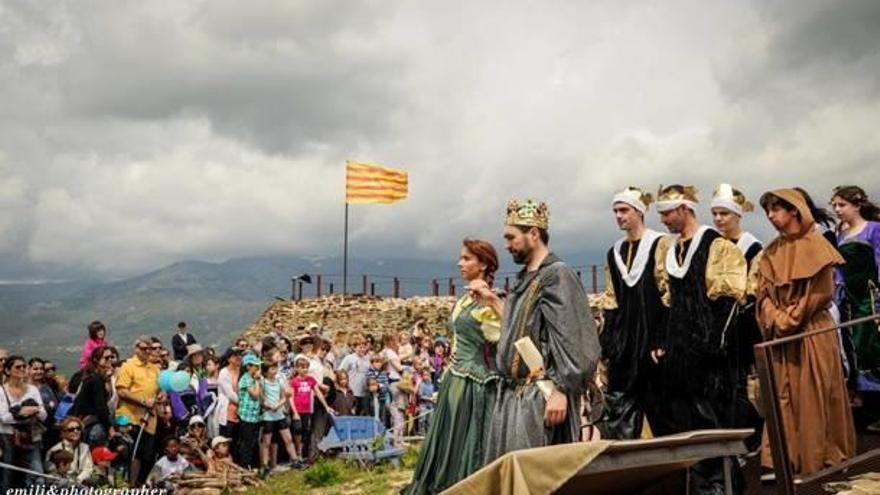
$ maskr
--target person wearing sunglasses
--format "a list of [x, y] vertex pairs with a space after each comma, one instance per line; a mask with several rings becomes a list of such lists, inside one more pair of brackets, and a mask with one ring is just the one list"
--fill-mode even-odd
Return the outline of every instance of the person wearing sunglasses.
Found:
[[135, 439], [139, 433], [141, 437], [137, 452], [133, 453], [130, 475], [133, 483], [142, 482], [142, 463], [152, 464], [152, 458], [157, 424], [155, 410], [156, 400], [159, 393], [158, 378], [160, 370], [158, 363], [158, 358], [161, 347], [154, 351], [152, 337], [144, 335], [137, 338], [133, 347], [135, 356], [127, 360], [119, 370], [116, 387], [119, 398], [119, 403], [115, 414], [128, 416], [138, 429], [143, 428], [143, 433], [135, 432]]
[[206, 421], [201, 415], [193, 415], [189, 420], [186, 433], [180, 437], [180, 451], [183, 456], [190, 464], [198, 469], [203, 471], [207, 469], [206, 455], [210, 450], [210, 440], [207, 434], [207, 426]]
[[73, 454], [73, 460], [66, 475], [74, 479], [81, 484], [92, 477], [94, 467], [89, 446], [82, 441], [83, 429], [83, 423], [78, 417], [68, 416], [60, 424], [61, 441], [47, 451], [47, 466], [49, 474], [58, 474], [56, 466], [51, 462], [54, 452], [64, 450]]
[[109, 407], [110, 379], [114, 370], [113, 364], [114, 362], [112, 349], [106, 346], [101, 346], [94, 349], [84, 372], [82, 383], [71, 410], [72, 415], [83, 418], [85, 429], [83, 433], [83, 439], [91, 447], [106, 443], [112, 432], [112, 423], [114, 416]]
[[[43, 474], [42, 461], [40, 457], [42, 433], [43, 427], [39, 424], [46, 420], [47, 414], [38, 389], [34, 386], [27, 383], [28, 374], [27, 363], [23, 357], [14, 355], [7, 358], [3, 366], [5, 381], [0, 388], [0, 440], [2, 447], [2, 461], [8, 464], [16, 463], [25, 465], [28, 469]], [[3, 469], [2, 474], [2, 490], [22, 485], [11, 470]], [[29, 474], [24, 482], [31, 486], [37, 479]]]

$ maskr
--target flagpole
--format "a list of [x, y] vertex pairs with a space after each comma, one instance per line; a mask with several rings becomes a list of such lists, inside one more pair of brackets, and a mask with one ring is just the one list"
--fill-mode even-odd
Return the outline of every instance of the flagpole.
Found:
[[343, 268], [343, 298], [347, 293], [347, 282], [348, 260], [348, 230], [349, 208], [349, 204], [346, 199], [345, 208], [344, 233], [344, 245]]

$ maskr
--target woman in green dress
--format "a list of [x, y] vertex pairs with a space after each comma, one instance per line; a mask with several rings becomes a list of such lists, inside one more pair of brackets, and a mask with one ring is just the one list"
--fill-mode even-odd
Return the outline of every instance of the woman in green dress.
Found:
[[[870, 201], [862, 188], [855, 186], [843, 186], [834, 189], [831, 204], [840, 221], [838, 229], [838, 248], [846, 263], [838, 268], [836, 280], [839, 288], [838, 304], [844, 321], [875, 315], [878, 307], [878, 280], [880, 274], [880, 208]], [[855, 355], [856, 373], [851, 381], [860, 395], [856, 403], [865, 401], [861, 394], [873, 393], [873, 400], [877, 400], [876, 392], [880, 385], [880, 328], [876, 322], [866, 322], [850, 328]], [[876, 421], [868, 426], [869, 431], [880, 432], [880, 421]]]
[[[428, 432], [422, 445], [412, 483], [402, 491], [407, 495], [439, 493], [482, 467], [485, 436], [494, 403], [497, 375], [493, 368], [495, 360], [495, 344], [500, 336], [500, 318], [493, 308], [481, 305], [470, 290], [455, 305], [449, 322], [453, 335], [452, 363], [442, 377], [436, 407], [430, 419]], [[458, 264], [462, 278], [472, 287], [492, 285], [498, 262], [496, 250], [487, 241], [464, 239]]]

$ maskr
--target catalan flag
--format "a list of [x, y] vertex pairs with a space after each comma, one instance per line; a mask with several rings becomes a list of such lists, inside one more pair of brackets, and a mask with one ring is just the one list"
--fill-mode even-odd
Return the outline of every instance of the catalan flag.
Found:
[[348, 161], [346, 165], [346, 203], [350, 204], [357, 203], [392, 203], [406, 198], [408, 191], [408, 176], [406, 171], [391, 168]]

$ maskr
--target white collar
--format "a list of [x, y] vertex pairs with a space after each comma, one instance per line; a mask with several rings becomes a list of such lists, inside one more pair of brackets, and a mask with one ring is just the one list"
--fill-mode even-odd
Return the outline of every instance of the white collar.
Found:
[[748, 232], [743, 232], [740, 238], [737, 242], [737, 247], [739, 248], [744, 256], [751, 246], [756, 243], [761, 244], [761, 243], [755, 236]]
[[683, 264], [679, 265], [677, 259], [675, 248], [680, 238], [680, 234], [674, 234], [667, 252], [666, 263], [666, 269], [669, 275], [680, 279], [684, 277], [688, 271], [694, 255], [701, 241], [702, 237], [710, 228], [701, 224], [698, 228], [688, 248]]
[[627, 239], [624, 237], [615, 242], [613, 249], [614, 260], [618, 271], [627, 286], [632, 287], [639, 281], [650, 258], [650, 252], [655, 240], [664, 234], [650, 229], [646, 229], [643, 234], [631, 267], [628, 269], [620, 254], [620, 248]]

